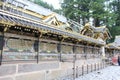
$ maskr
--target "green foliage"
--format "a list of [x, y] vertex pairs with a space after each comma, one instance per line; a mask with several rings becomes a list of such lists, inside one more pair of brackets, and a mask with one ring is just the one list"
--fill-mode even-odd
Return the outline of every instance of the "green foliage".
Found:
[[63, 10], [65, 16], [74, 20], [80, 23], [80, 20], [81, 18], [84, 25], [88, 20], [89, 22], [89, 18], [91, 17], [94, 18], [94, 22], [95, 26], [100, 26], [100, 21], [104, 21], [102, 22], [106, 21], [105, 15], [109, 14], [107, 13], [109, 12], [105, 11], [104, 6], [105, 8], [104, 1], [106, 0], [64, 0], [62, 5], [61, 6]]
[[111, 25], [110, 30], [111, 33], [113, 37], [111, 40], [111, 42], [113, 42], [116, 35], [120, 35], [120, 0], [113, 0], [110, 4], [110, 11], [113, 13], [111, 19], [111, 24], [109, 20], [109, 22], [108, 25], [109, 23]]
[[47, 2], [43, 2], [42, 0], [29, 0], [39, 5], [45, 7], [43, 8], [47, 8], [51, 10], [54, 10], [53, 6], [48, 4]]
[[101, 25], [105, 25], [109, 28], [111, 33], [113, 37], [109, 42], [113, 41], [115, 36], [116, 35], [120, 35], [120, 0], [112, 0], [114, 1], [108, 0], [63, 0], [63, 2], [61, 6], [63, 10], [64, 14], [66, 17], [74, 20], [78, 22], [83, 24], [83, 26], [86, 22], [87, 20], [88, 22], [91, 17], [93, 18], [93, 23], [96, 27]]
[[111, 31], [112, 39], [108, 41], [110, 42], [114, 42], [115, 37], [116, 35], [120, 35], [120, 26], [115, 26], [117, 27], [109, 27], [110, 33]]
[[59, 14], [62, 14], [62, 9], [54, 9], [53, 11]]
[[111, 9], [113, 10], [117, 17], [116, 19], [115, 26], [120, 26], [120, 0], [113, 0], [115, 1], [111, 2]]
[[49, 5], [48, 3], [43, 1], [44, 0], [30, 0], [28, 1], [34, 2], [34, 3], [39, 5], [43, 7], [51, 10], [57, 13], [62, 14], [62, 10], [58, 9], [54, 9], [53, 5]]

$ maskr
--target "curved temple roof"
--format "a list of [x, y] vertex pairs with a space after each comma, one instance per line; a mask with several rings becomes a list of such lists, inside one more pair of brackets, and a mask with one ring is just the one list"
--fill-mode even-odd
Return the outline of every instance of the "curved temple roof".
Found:
[[[13, 12], [9, 12], [2, 10], [0, 10], [0, 21], [1, 21], [0, 23], [2, 23], [1, 19], [2, 20], [6, 22], [6, 23], [8, 22], [12, 23], [12, 25], [16, 24], [22, 26], [27, 27], [31, 26], [30, 27], [37, 29], [35, 28], [39, 29], [40, 32], [42, 30], [40, 29], [47, 31], [57, 34], [62, 35], [66, 37], [70, 37], [78, 40], [79, 41], [86, 41], [90, 43], [100, 44], [101, 45], [105, 45], [105, 42], [101, 40], [92, 38], [92, 37], [85, 36], [79, 33], [67, 31], [63, 29], [61, 29], [57, 27], [56, 27], [53, 25], [45, 24], [47, 23], [40, 21], [42, 20], [36, 20], [22, 15], [11, 13]], [[42, 7], [27, 0], [4, 0], [8, 3], [21, 7], [21, 5], [23, 9], [31, 11], [37, 13], [41, 15], [47, 16], [53, 13], [53, 12], [48, 9]], [[69, 20], [68, 20], [63, 16], [56, 13], [55, 14], [55, 18], [56, 16], [57, 20], [62, 22], [65, 23], [69, 22]], [[72, 21], [74, 23], [78, 26], [82, 26], [78, 24]], [[71, 24], [71, 21], [70, 22]]]
[[6, 11], [0, 10], [0, 19], [1, 23], [0, 21], [1, 24], [2, 20], [6, 22], [7, 24], [7, 22], [14, 23], [18, 25], [26, 26], [30, 26], [34, 28], [37, 28], [41, 30], [41, 29], [52, 32], [53, 33], [57, 33], [57, 34], [66, 36], [76, 39], [86, 41], [92, 43], [103, 45], [106, 43], [103, 41], [99, 41], [96, 39], [85, 36], [77, 33], [73, 33], [63, 30], [60, 29], [53, 26], [51, 26], [41, 22], [37, 22], [33, 20], [26, 18], [22, 17], [24, 16], [15, 15], [14, 13], [14, 15], [11, 13]]
[[[26, 9], [33, 11], [46, 16], [53, 13], [52, 11], [43, 7], [31, 2], [27, 0], [15, 0], [26, 5], [25, 8]], [[63, 16], [56, 13], [56, 16], [58, 20], [65, 23], [66, 21], [67, 23], [67, 19]]]

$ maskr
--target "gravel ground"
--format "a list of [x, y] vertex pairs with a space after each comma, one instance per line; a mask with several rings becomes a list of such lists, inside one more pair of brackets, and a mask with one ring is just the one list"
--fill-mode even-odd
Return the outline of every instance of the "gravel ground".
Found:
[[77, 80], [120, 80], [120, 66], [110, 66], [108, 67], [98, 71], [87, 74], [84, 75], [76, 79]]

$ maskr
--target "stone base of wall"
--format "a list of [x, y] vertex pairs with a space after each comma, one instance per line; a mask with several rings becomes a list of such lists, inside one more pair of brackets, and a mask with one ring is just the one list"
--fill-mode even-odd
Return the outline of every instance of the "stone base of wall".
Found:
[[[39, 64], [30, 63], [26, 64], [4, 64], [1, 66], [0, 67], [0, 80], [53, 80], [53, 79], [57, 80], [61, 80], [62, 77], [73, 77], [73, 62], [64, 62], [52, 61], [50, 62], [39, 62]], [[87, 60], [82, 60], [76, 61], [75, 66], [79, 66], [89, 64], [90, 62], [93, 63], [97, 63], [102, 61], [99, 59], [89, 59]]]

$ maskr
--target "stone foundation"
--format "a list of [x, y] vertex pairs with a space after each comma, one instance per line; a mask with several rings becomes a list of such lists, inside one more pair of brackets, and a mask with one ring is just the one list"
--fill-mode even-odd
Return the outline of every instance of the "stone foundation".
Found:
[[[31, 63], [26, 63], [28, 64], [23, 63], [19, 64], [4, 64], [1, 66], [0, 67], [0, 80], [61, 80], [62, 77], [71, 77], [72, 79], [73, 75], [73, 62], [64, 62], [52, 61], [50, 62], [39, 62], [39, 64]], [[90, 59], [88, 60], [82, 60], [76, 61], [76, 64], [75, 65], [79, 67], [83, 65], [90, 64], [91, 61], [92, 63], [101, 62], [101, 60], [99, 59]]]

